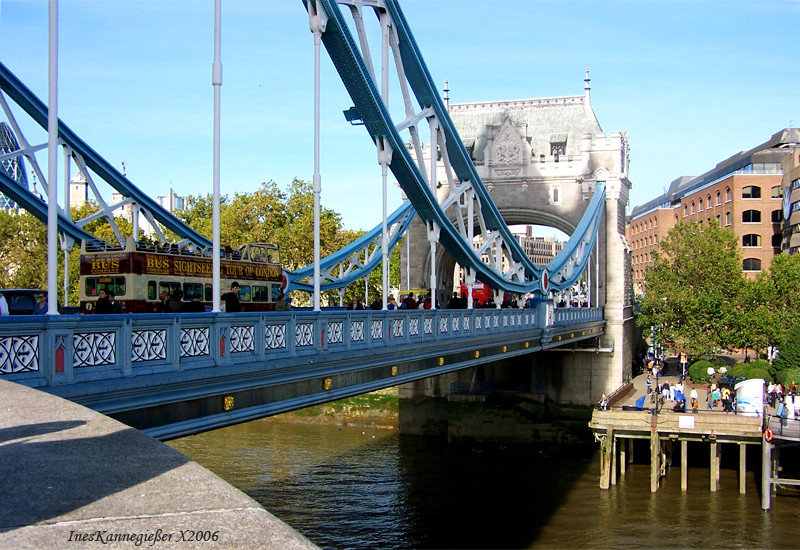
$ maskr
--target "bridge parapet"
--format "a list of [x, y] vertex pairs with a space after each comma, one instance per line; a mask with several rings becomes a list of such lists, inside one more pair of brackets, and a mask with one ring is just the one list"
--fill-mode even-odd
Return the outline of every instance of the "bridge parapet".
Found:
[[203, 369], [243, 363], [257, 363], [269, 369], [295, 364], [305, 357], [307, 363], [314, 363], [317, 356], [383, 350], [414, 344], [435, 344], [495, 335], [499, 336], [548, 327], [547, 322], [559, 326], [602, 319], [602, 308], [556, 309], [554, 315], [547, 316], [547, 303], [536, 309], [418, 310], [406, 311], [349, 311], [219, 314], [161, 314], [18, 317], [0, 318], [0, 373], [4, 378], [36, 387], [53, 386]]
[[604, 308], [600, 307], [588, 308], [578, 307], [571, 308], [556, 308], [554, 311], [552, 326], [564, 326], [579, 323], [602, 321], [604, 317]]

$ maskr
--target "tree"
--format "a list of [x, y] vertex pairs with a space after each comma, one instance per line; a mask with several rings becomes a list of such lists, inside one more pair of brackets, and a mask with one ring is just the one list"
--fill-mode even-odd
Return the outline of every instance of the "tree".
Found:
[[771, 315], [771, 326], [773, 332], [769, 343], [781, 345], [789, 340], [791, 330], [795, 327], [800, 326], [800, 255], [778, 254], [773, 259], [768, 273], [761, 278], [763, 297], [763, 302]]
[[713, 352], [716, 348], [735, 345], [742, 329], [736, 305], [740, 303], [739, 293], [744, 283], [737, 237], [730, 229], [722, 228], [717, 223], [699, 224], [693, 222], [679, 224], [672, 229], [653, 254], [655, 264], [646, 271], [645, 296], [636, 322], [643, 328], [657, 327], [662, 342], [685, 348], [690, 355], [699, 356]]

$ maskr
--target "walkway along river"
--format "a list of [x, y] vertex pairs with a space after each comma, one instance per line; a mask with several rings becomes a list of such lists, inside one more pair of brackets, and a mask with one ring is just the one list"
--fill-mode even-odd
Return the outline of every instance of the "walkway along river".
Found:
[[747, 494], [739, 495], [735, 460], [729, 464], [723, 454], [719, 492], [708, 491], [709, 463], [706, 453], [691, 453], [688, 491], [681, 492], [679, 470], [670, 471], [656, 494], [651, 493], [647, 445], [636, 447], [636, 462], [628, 467], [626, 475], [608, 491], [598, 490], [599, 462], [596, 442], [562, 447], [527, 445], [449, 445], [440, 439], [398, 435], [397, 430], [283, 423], [278, 419], [261, 420], [173, 441], [169, 444], [238, 487], [323, 548], [628, 548], [698, 547], [797, 548], [798, 498], [777, 497], [770, 512], [760, 510], [757, 456], [748, 459]]

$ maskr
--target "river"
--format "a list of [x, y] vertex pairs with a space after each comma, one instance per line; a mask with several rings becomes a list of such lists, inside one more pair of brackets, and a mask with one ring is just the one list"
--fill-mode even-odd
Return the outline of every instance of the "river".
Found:
[[[711, 548], [797, 548], [800, 544], [800, 498], [775, 497], [771, 512], [761, 512], [756, 473], [748, 470], [747, 495], [739, 495], [736, 469], [723, 469], [718, 493], [708, 491], [708, 467], [690, 468], [688, 492], [681, 492], [679, 469], [670, 470], [657, 495], [649, 492], [649, 464], [631, 464], [624, 479], [609, 491], [598, 489], [599, 464], [596, 444], [562, 448], [525, 445], [448, 445], [440, 439], [398, 435], [396, 430], [287, 423], [266, 419], [171, 441], [170, 445], [233, 484], [324, 549], [463, 548], [632, 548], [696, 547]], [[757, 467], [757, 461], [750, 455], [750, 467]], [[639, 453], [642, 460], [647, 452], [643, 446]]]

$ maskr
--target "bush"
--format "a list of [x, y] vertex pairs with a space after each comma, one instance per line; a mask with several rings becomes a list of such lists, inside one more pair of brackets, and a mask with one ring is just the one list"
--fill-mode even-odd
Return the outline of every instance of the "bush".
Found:
[[750, 363], [737, 363], [729, 373], [735, 377], [742, 377], [745, 379], [751, 379], [760, 378], [766, 380], [770, 380], [769, 364], [767, 362], [760, 360], [756, 360]]
[[708, 368], [711, 367], [717, 368], [710, 361], [704, 360], [698, 360], [689, 367], [689, 376], [694, 383], [705, 383], [709, 381]]
[[800, 368], [790, 368], [779, 372], [777, 380], [780, 383], [785, 386], [789, 386], [793, 380], [799, 384], [800, 384]]
[[779, 353], [773, 363], [773, 369], [778, 376], [781, 372], [789, 369], [800, 368], [800, 326], [794, 328], [790, 333], [786, 342], [782, 343], [779, 349]]

